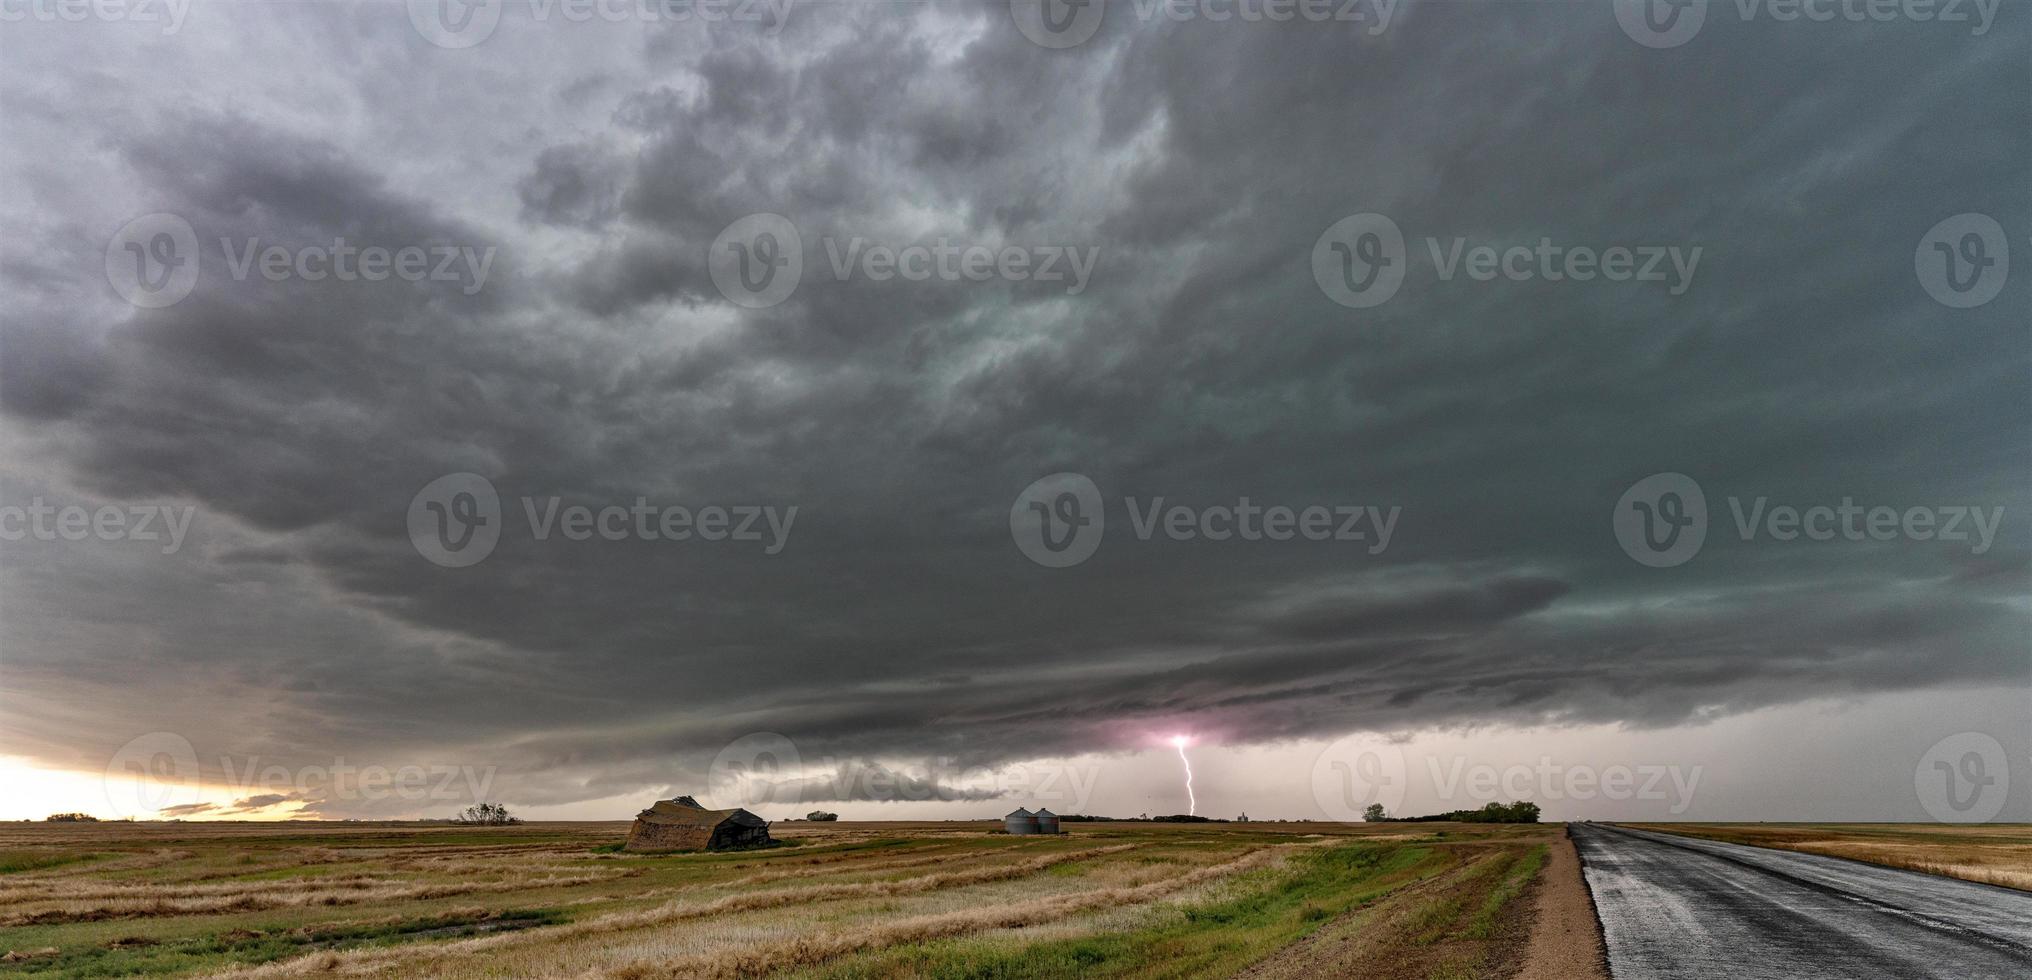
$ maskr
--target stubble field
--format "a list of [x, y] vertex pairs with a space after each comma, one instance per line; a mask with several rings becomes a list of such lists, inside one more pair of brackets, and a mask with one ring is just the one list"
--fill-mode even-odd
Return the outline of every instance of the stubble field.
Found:
[[1669, 823], [1629, 825], [1640, 828], [1719, 840], [1727, 842], [1819, 854], [2024, 890], [2032, 892], [2032, 824], [1951, 824]]
[[411, 824], [0, 824], [0, 976], [218, 975], [685, 977], [1303, 977], [1358, 961], [1365, 976], [1414, 979], [1516, 976], [1525, 969], [1536, 894], [1549, 849], [1565, 846], [1559, 826], [1087, 823], [1056, 837], [1009, 837], [987, 822], [777, 824], [784, 847], [733, 853], [649, 856], [615, 852], [626, 823], [545, 823], [487, 829]]

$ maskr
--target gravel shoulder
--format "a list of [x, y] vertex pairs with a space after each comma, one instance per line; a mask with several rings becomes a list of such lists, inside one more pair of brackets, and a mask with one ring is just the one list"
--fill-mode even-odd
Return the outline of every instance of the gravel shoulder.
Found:
[[1578, 853], [1569, 834], [1563, 827], [1560, 839], [1548, 846], [1547, 859], [1536, 890], [1533, 924], [1519, 980], [1609, 980], [1605, 947], [1593, 900], [1584, 881]]

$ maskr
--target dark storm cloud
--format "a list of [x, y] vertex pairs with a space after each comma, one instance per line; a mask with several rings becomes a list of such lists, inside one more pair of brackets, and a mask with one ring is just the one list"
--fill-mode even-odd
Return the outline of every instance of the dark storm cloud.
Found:
[[297, 794], [266, 793], [242, 798], [235, 800], [227, 812], [234, 813], [244, 813], [257, 811], [283, 803], [303, 799]]
[[975, 802], [1003, 798], [1010, 794], [1007, 789], [953, 785], [936, 774], [921, 775], [884, 766], [857, 762], [838, 765], [833, 772], [821, 776], [765, 781], [756, 788], [757, 795], [773, 802], [790, 803], [825, 802], [949, 801]]
[[[314, 71], [372, 109], [209, 97], [56, 131], [132, 206], [109, 223], [69, 217], [45, 161], [22, 162], [24, 234], [0, 261], [16, 313], [1, 324], [11, 491], [197, 502], [202, 541], [162, 561], [26, 543], [7, 562], [10, 729], [25, 753], [92, 768], [138, 730], [186, 730], [205, 752], [497, 764], [516, 802], [556, 803], [696, 785], [717, 748], [751, 730], [789, 734], [812, 759], [943, 758], [968, 766], [1122, 747], [1171, 724], [1241, 742], [1487, 721], [1676, 723], [1826, 695], [2025, 682], [2027, 427], [2022, 280], [1982, 310], [1947, 311], [1912, 281], [1913, 244], [1941, 216], [1980, 210], [2023, 232], [2030, 115], [2022, 99], [2023, 17], [1978, 38], [1918, 25], [1709, 24], [1697, 48], [1657, 51], [1630, 42], [1603, 7], [1434, 3], [1408, 6], [1380, 37], [1360, 25], [1139, 23], [1116, 12], [1087, 46], [1056, 52], [1027, 42], [1000, 7], [801, 9], [783, 33], [650, 31], [628, 47], [591, 47], [563, 25], [513, 24], [472, 52], [439, 52], [372, 10], [300, 15], [373, 38], [379, 58], [316, 61]], [[176, 307], [140, 311], [109, 304], [100, 249], [124, 218], [150, 210], [186, 215], [217, 270], [220, 238], [499, 246], [487, 288], [209, 278]], [[2005, 507], [1998, 544], [1737, 541], [1725, 497]], [[1098, 247], [1092, 285], [1076, 298], [1040, 282], [834, 281], [826, 240], [953, 242]], [[1693, 287], [1437, 279], [1425, 241], [1702, 246]], [[694, 542], [532, 540], [523, 496], [591, 506], [745, 504], [800, 508], [785, 552]], [[1136, 540], [1123, 500], [1403, 508], [1387, 550], [1334, 542]], [[1091, 475], [1108, 499], [1106, 543], [1086, 564], [1054, 571], [1026, 561], [1006, 530], [1010, 502], [1030, 480], [1064, 469]], [[1389, 213], [1410, 238], [1410, 274], [1396, 299], [1370, 311], [1335, 306], [1313, 282], [1307, 256], [1329, 223], [1363, 210]], [[1607, 518], [1626, 486], [1665, 469], [1701, 478], [1714, 524], [1696, 563], [1649, 570], [1622, 555]], [[804, 237], [805, 281], [785, 304], [748, 311], [725, 302], [707, 273], [707, 247], [726, 224], [754, 211], [786, 215]], [[504, 538], [481, 565], [439, 569], [410, 547], [404, 515], [419, 487], [456, 470], [485, 474], [502, 493]], [[48, 85], [5, 96], [29, 113], [90, 80], [61, 62]], [[91, 729], [34, 701], [127, 721]]]

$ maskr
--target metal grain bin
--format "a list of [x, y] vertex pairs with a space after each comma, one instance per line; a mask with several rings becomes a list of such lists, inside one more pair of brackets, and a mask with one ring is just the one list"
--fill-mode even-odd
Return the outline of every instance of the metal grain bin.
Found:
[[[1005, 816], [1005, 824], [1007, 833], [1014, 835], [1025, 835], [1036, 834], [1040, 832], [1037, 817], [1026, 809], [1020, 807]], [[1056, 817], [1052, 821], [1056, 826]]]
[[1059, 817], [1046, 808], [1041, 808], [1033, 814], [1037, 827], [1037, 833], [1046, 834], [1060, 834]]

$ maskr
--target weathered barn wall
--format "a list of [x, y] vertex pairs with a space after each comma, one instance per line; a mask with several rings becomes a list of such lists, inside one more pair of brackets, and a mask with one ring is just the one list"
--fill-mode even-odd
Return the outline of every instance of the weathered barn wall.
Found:
[[712, 842], [713, 828], [652, 823], [638, 818], [631, 828], [624, 849], [629, 851], [696, 850], [708, 849]]

